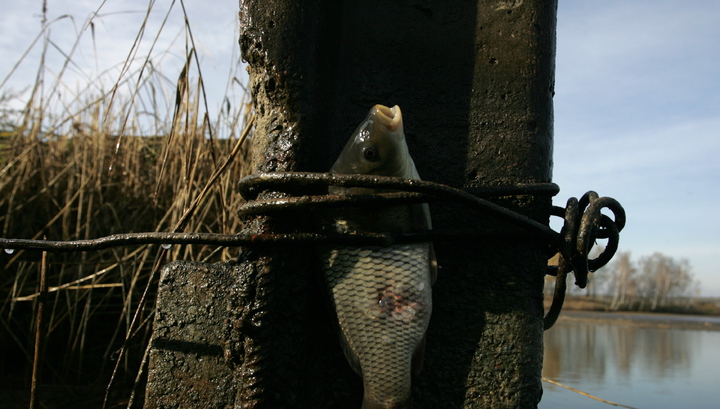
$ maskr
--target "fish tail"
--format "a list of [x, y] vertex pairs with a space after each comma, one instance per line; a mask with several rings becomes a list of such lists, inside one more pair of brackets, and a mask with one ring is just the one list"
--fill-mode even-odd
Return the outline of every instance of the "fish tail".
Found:
[[362, 404], [361, 409], [412, 409], [412, 401], [410, 397], [406, 401], [395, 403], [379, 403], [369, 400], [365, 394]]

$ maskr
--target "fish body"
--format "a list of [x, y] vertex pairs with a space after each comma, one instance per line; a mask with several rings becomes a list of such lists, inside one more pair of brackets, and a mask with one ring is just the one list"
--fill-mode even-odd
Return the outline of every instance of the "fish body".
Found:
[[[411, 408], [411, 374], [419, 372], [422, 362], [424, 339], [432, 309], [432, 285], [435, 274], [435, 261], [431, 243], [412, 244], [400, 244], [383, 247], [352, 247], [338, 246], [325, 249], [323, 255], [324, 273], [338, 320], [344, 352], [353, 369], [362, 376], [364, 387], [363, 409]], [[420, 179], [405, 142], [400, 109], [376, 105], [357, 129], [331, 169], [331, 173], [381, 175]], [[426, 205], [406, 205], [348, 210], [337, 216], [334, 221], [337, 231], [352, 231], [397, 232], [430, 228], [429, 209]], [[376, 193], [372, 189], [332, 187], [330, 193], [341, 194]]]

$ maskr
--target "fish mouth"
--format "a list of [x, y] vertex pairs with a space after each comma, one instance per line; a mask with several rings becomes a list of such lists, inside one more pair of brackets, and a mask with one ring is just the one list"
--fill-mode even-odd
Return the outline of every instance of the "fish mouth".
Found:
[[392, 108], [382, 105], [377, 104], [374, 108], [376, 114], [375, 116], [383, 126], [387, 129], [392, 132], [402, 128], [402, 114], [399, 106], [395, 104]]

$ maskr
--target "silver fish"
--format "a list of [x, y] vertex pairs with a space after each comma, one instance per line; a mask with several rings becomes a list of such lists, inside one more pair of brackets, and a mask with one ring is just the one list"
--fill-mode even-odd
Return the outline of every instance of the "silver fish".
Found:
[[[345, 355], [353, 369], [363, 378], [364, 390], [363, 409], [411, 408], [411, 375], [421, 371], [424, 340], [432, 309], [432, 286], [436, 273], [436, 263], [431, 243], [393, 245], [386, 247], [333, 247], [325, 249], [323, 256], [324, 272], [338, 319]], [[420, 179], [405, 141], [400, 108], [376, 105], [356, 130], [331, 169], [331, 173], [381, 175]], [[381, 232], [429, 229], [431, 225], [428, 204], [422, 204], [345, 211], [334, 220], [337, 231], [370, 231]], [[330, 192], [336, 194], [375, 193], [370, 189], [331, 187]]]

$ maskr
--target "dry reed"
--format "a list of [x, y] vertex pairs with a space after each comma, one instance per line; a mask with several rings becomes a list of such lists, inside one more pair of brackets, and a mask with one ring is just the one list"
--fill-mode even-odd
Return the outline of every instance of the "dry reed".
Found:
[[[117, 81], [105, 92], [100, 77], [62, 101], [53, 95], [56, 87], [71, 88], [62, 82], [62, 72], [72, 61], [74, 50], [67, 52], [67, 59], [53, 82], [45, 82], [45, 55], [50, 39], [47, 29], [39, 36], [45, 44], [36, 82], [21, 112], [10, 112], [7, 103], [9, 92], [0, 88], [0, 144], [0, 235], [7, 238], [89, 239], [116, 233], [150, 231], [237, 232], [240, 222], [235, 212], [242, 200], [235, 188], [236, 182], [248, 172], [248, 152], [244, 145], [233, 151], [250, 117], [251, 106], [247, 92], [236, 105], [228, 100], [216, 119], [209, 119], [201, 69], [190, 30], [186, 24], [186, 64], [179, 74], [157, 73], [149, 62], [164, 50], [140, 58], [146, 62], [131, 70], [129, 60], [139, 58], [131, 51]], [[154, 306], [151, 274], [155, 265], [172, 260], [216, 261], [233, 257], [231, 249], [200, 245], [176, 246], [166, 251], [157, 246], [121, 247], [94, 253], [56, 253], [48, 256], [45, 312], [43, 378], [39, 380], [39, 407], [61, 407], [72, 400], [74, 407], [98, 407], [116, 359], [125, 381], [132, 382], [149, 335]], [[0, 400], [26, 407], [30, 389], [25, 387], [33, 362], [34, 323], [38, 307], [40, 252], [0, 252], [0, 342], [4, 347], [0, 359], [0, 380], [9, 380], [0, 391]], [[232, 153], [236, 159], [209, 183], [214, 173]], [[168, 77], [176, 77], [171, 96], [164, 98], [160, 90], [168, 87]], [[110, 396], [118, 403], [126, 398], [121, 381], [118, 394]], [[231, 70], [231, 80], [240, 84], [238, 72]], [[191, 206], [203, 191], [203, 201], [196, 207]], [[87, 399], [64, 396], [76, 392]]]

